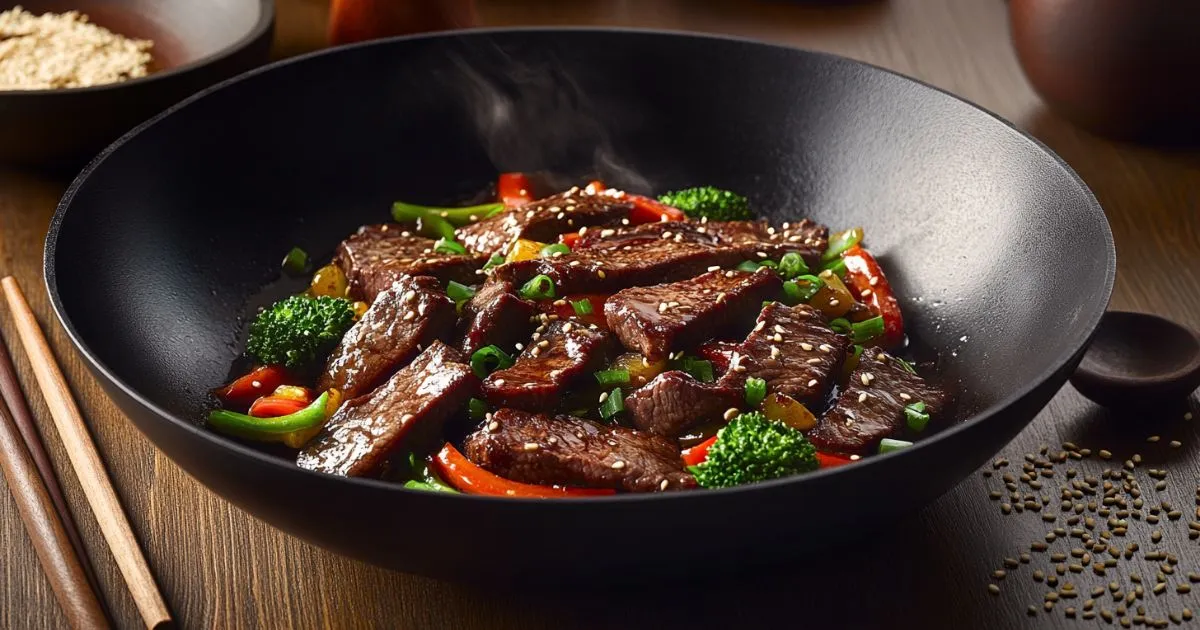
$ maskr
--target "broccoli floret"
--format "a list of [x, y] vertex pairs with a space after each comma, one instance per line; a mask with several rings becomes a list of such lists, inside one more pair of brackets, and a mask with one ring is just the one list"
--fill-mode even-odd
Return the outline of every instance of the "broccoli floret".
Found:
[[292, 369], [303, 369], [312, 367], [324, 358], [340, 340], [353, 323], [354, 314], [350, 300], [325, 296], [313, 298], [301, 295], [286, 298], [261, 311], [250, 326], [246, 353], [261, 363], [272, 365], [281, 364]]
[[658, 201], [681, 210], [690, 217], [697, 218], [706, 217], [710, 220], [720, 221], [749, 220], [753, 219], [754, 215], [750, 208], [747, 198], [732, 192], [709, 186], [685, 189], [661, 195]]
[[739, 415], [718, 432], [718, 437], [702, 463], [690, 468], [700, 485], [707, 488], [719, 488], [763, 481], [811, 471], [818, 468], [815, 448], [800, 431], [778, 422], [767, 420], [759, 411]]

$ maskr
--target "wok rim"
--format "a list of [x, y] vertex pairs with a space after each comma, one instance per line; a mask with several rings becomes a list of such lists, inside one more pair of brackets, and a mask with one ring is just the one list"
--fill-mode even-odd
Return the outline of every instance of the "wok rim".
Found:
[[130, 140], [162, 120], [224, 88], [274, 70], [316, 58], [371, 46], [388, 46], [395, 42], [430, 39], [453, 39], [515, 33], [576, 33], [622, 35], [649, 35], [664, 38], [685, 38], [748, 44], [822, 58], [830, 62], [860, 66], [909, 81], [984, 114], [1002, 126], [1011, 135], [1051, 157], [1077, 187], [1090, 211], [1101, 219], [1105, 263], [1104, 280], [1099, 295], [1086, 296], [1081, 305], [1091, 311], [1084, 320], [1071, 328], [1071, 349], [1057, 356], [1048, 368], [999, 401], [904, 449], [864, 458], [851, 467], [835, 467], [754, 484], [717, 489], [663, 493], [626, 493], [603, 497], [557, 498], [551, 504], [586, 505], [657, 501], [676, 502], [714, 500], [732, 494], [769, 491], [863, 467], [884, 465], [895, 458], [918, 457], [934, 444], [995, 419], [1030, 396], [1038, 389], [1062, 374], [1063, 385], [1069, 375], [1061, 373], [1085, 353], [1110, 302], [1116, 278], [1116, 246], [1106, 214], [1094, 194], [1072, 167], [1048, 146], [1000, 116], [961, 97], [923, 81], [880, 66], [839, 55], [739, 36], [654, 28], [529, 26], [484, 28], [407, 35], [329, 48], [266, 64], [203, 89], [135, 127], [104, 149], [71, 182], [59, 203], [50, 224], [44, 248], [44, 281], [55, 316], [92, 370], [160, 420], [173, 423], [196, 438], [206, 440], [240, 458], [278, 468], [282, 474], [312, 476], [314, 483], [322, 480], [353, 484], [362, 489], [407, 495], [417, 493], [431, 501], [547, 505], [543, 499], [426, 492], [404, 488], [402, 484], [366, 478], [341, 477], [299, 468], [295, 463], [266, 453], [224, 436], [160, 407], [123, 381], [95, 355], [74, 326], [59, 296], [55, 265], [58, 237], [73, 199], [86, 180], [109, 157]]

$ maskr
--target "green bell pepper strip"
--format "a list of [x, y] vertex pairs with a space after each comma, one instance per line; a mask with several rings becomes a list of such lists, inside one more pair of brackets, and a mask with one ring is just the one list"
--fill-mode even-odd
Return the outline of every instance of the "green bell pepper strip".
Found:
[[326, 409], [329, 398], [328, 392], [324, 392], [307, 407], [291, 414], [277, 417], [261, 418], [222, 409], [214, 410], [209, 414], [208, 422], [216, 430], [233, 436], [251, 440], [267, 442], [282, 442], [287, 435], [300, 431], [308, 430], [318, 426], [326, 420]]
[[443, 219], [455, 226], [459, 227], [491, 217], [504, 209], [504, 203], [490, 203], [458, 208], [436, 207], [425, 206], [398, 201], [393, 203], [392, 210], [392, 216], [395, 221], [403, 223], [416, 221], [428, 216], [435, 216]]

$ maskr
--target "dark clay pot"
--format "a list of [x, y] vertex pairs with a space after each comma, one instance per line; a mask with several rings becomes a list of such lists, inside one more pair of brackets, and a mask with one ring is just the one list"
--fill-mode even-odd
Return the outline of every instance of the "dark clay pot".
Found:
[[1178, 144], [1200, 141], [1200, 3], [1166, 0], [1010, 0], [1012, 35], [1019, 60], [1031, 84], [1055, 111], [1085, 128], [1112, 137]]

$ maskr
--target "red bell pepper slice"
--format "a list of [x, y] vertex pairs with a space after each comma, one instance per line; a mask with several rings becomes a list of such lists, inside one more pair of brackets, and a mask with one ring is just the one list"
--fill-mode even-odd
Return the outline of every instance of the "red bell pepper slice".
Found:
[[712, 446], [717, 440], [717, 436], [715, 435], [702, 442], [682, 451], [681, 456], [686, 466], [693, 466], [702, 463], [707, 457], [709, 451]]
[[289, 415], [297, 412], [307, 407], [312, 402], [274, 396], [265, 396], [256, 400], [250, 407], [248, 415], [261, 418], [271, 418]]
[[579, 232], [573, 232], [560, 235], [560, 242], [568, 246], [570, 248], [574, 250], [582, 237]]
[[260, 367], [237, 379], [217, 392], [217, 396], [223, 400], [229, 408], [246, 409], [259, 398], [268, 395], [285, 382], [287, 375], [286, 371], [282, 366], [275, 365]]
[[596, 489], [527, 484], [506, 479], [483, 469], [469, 461], [451, 443], [446, 443], [433, 460], [433, 465], [437, 474], [457, 490], [469, 494], [530, 498], [553, 498], [603, 496], [615, 494], [614, 489]]
[[629, 216], [629, 220], [633, 224], [649, 223], [663, 221], [686, 221], [686, 215], [682, 210], [669, 206], [651, 198], [639, 195], [627, 194], [627, 198], [634, 206]]
[[846, 276], [848, 287], [859, 301], [864, 303], [884, 320], [884, 332], [877, 342], [885, 347], [896, 347], [904, 341], [904, 327], [903, 318], [899, 304], [880, 266], [874, 257], [860, 246], [856, 245], [846, 251], [843, 257], [847, 271]]
[[504, 173], [499, 176], [497, 190], [499, 199], [508, 208], [520, 206], [533, 201], [532, 187], [526, 175], [522, 173]]
[[828, 468], [840, 466], [852, 463], [856, 461], [848, 457], [840, 455], [826, 453], [818, 451], [816, 455], [819, 464], [819, 468]]

